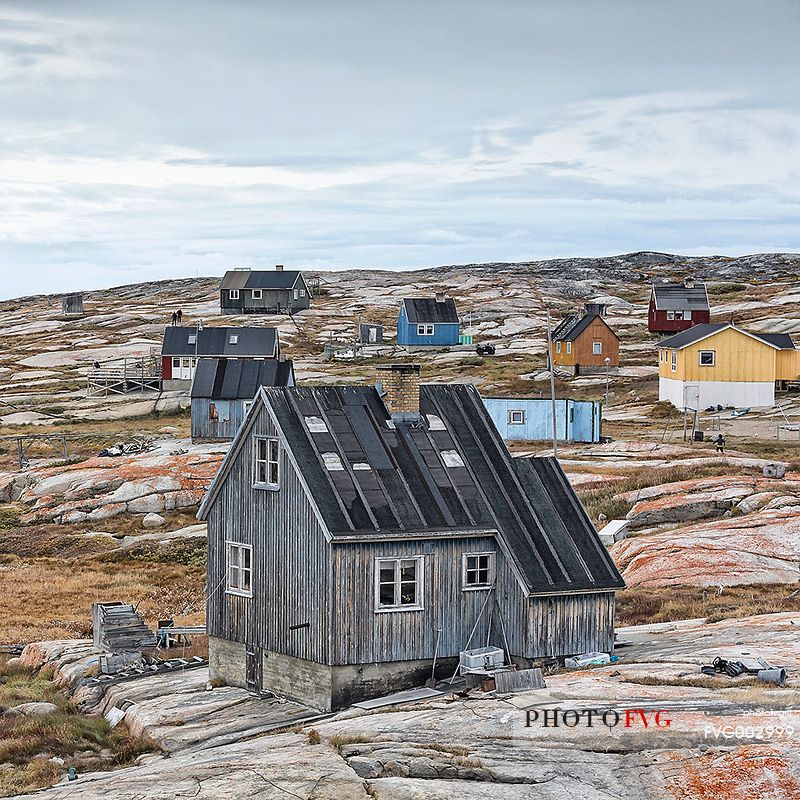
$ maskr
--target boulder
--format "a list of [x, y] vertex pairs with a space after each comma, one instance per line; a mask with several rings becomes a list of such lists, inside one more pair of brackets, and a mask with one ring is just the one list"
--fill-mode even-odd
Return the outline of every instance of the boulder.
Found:
[[58, 709], [54, 703], [39, 701], [21, 704], [10, 708], [6, 711], [6, 714], [28, 716], [46, 716], [55, 713]]
[[142, 524], [143, 527], [149, 529], [154, 529], [163, 527], [166, 523], [166, 519], [162, 516], [156, 513], [151, 512], [146, 514], [143, 519]]

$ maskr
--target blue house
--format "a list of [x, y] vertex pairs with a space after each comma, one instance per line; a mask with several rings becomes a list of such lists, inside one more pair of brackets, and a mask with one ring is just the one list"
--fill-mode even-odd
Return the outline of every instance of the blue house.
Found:
[[218, 441], [233, 440], [254, 398], [262, 386], [275, 387], [290, 387], [295, 385], [293, 362], [289, 360], [280, 361], [272, 359], [201, 358], [198, 362], [191, 388], [191, 432], [193, 441]]
[[423, 346], [446, 347], [455, 345], [459, 343], [460, 324], [454, 300], [438, 292], [434, 298], [406, 298], [402, 301], [397, 323], [397, 344], [409, 346]]
[[[547, 441], [552, 439], [552, 423], [553, 405], [551, 399], [525, 398], [482, 398], [489, 415], [503, 439], [507, 441]], [[585, 401], [569, 399], [560, 399], [555, 401], [556, 425], [556, 437], [558, 441], [596, 443], [601, 439], [602, 403], [598, 401]]]

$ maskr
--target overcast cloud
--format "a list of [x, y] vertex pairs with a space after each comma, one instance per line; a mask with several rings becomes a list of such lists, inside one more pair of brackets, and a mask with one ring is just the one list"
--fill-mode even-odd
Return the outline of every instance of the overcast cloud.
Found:
[[87, 288], [179, 276], [220, 274], [230, 266], [399, 267], [615, 253], [641, 249], [694, 253], [800, 250], [800, 54], [800, 2], [661, 2], [657, 0], [414, 2], [19, 2], [0, 2], [0, 297]]

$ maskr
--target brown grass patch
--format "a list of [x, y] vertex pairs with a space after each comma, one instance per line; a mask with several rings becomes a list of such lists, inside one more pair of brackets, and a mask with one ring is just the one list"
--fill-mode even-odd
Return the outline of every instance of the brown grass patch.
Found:
[[119, 600], [135, 603], [150, 625], [154, 625], [159, 618], [174, 618], [187, 625], [204, 623], [204, 595], [205, 573], [204, 568], [162, 563], [124, 562], [106, 563], [100, 562], [86, 563], [44, 558], [29, 560], [7, 558], [0, 566], [0, 596], [4, 599], [3, 612], [0, 616], [0, 642], [27, 642], [40, 640], [91, 636], [91, 604], [96, 601]]
[[800, 584], [756, 584], [724, 588], [721, 594], [713, 587], [704, 588], [691, 586], [660, 588], [633, 587], [618, 592], [616, 603], [616, 625], [623, 626], [656, 623], [703, 617], [713, 622], [725, 619], [785, 611], [800, 611]]

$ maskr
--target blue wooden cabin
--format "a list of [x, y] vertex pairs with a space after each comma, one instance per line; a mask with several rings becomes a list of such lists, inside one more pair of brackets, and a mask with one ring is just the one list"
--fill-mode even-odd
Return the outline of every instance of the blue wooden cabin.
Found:
[[233, 440], [254, 398], [262, 386], [283, 387], [295, 385], [293, 365], [292, 360], [203, 358], [198, 362], [191, 388], [191, 432], [193, 441], [218, 441]]
[[[525, 398], [482, 398], [487, 410], [502, 438], [507, 441], [543, 441], [552, 440], [552, 423], [553, 405], [551, 399]], [[587, 401], [568, 399], [557, 399], [555, 403], [556, 423], [556, 437], [558, 441], [596, 443], [601, 439], [602, 403], [598, 401]]]
[[402, 300], [397, 323], [397, 344], [417, 347], [422, 346], [447, 347], [459, 344], [460, 323], [454, 300], [439, 293], [433, 298], [406, 298]]

